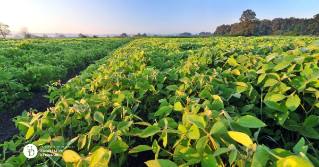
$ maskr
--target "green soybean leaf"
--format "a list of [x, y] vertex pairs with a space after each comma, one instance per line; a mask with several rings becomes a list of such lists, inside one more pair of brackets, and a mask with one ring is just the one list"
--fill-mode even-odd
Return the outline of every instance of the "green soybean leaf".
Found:
[[315, 139], [319, 139], [319, 133], [313, 128], [304, 128], [300, 131], [298, 132], [306, 137]]
[[165, 75], [164, 74], [160, 74], [158, 75], [157, 76], [157, 81], [163, 83], [165, 79]]
[[163, 159], [158, 159], [156, 160], [150, 160], [144, 163], [149, 167], [178, 167], [176, 164], [169, 160]]
[[175, 85], [170, 85], [166, 87], [166, 89], [174, 91], [178, 90], [178, 87]]
[[259, 145], [258, 147], [257, 145], [257, 149], [254, 154], [252, 162], [252, 166], [257, 166], [255, 167], [259, 166], [262, 167], [260, 166], [265, 166], [268, 160], [269, 154], [263, 147], [264, 146]]
[[129, 147], [124, 141], [120, 140], [116, 140], [112, 142], [109, 146], [110, 151], [112, 151], [112, 153], [121, 153], [127, 150]]
[[236, 159], [237, 157], [237, 150], [234, 150], [230, 152], [229, 157], [229, 161], [230, 165], [232, 165]]
[[220, 148], [218, 149], [214, 152], [213, 156], [217, 156], [221, 154], [227, 153], [228, 152], [232, 150], [228, 148]]
[[151, 147], [147, 145], [140, 145], [138, 146], [133, 148], [128, 152], [131, 153], [136, 153], [145, 151], [152, 150], [152, 147]]
[[311, 161], [314, 165], [315, 166], [319, 166], [319, 160], [310, 154], [308, 153], [306, 154], [309, 159], [310, 161], [311, 159]]
[[214, 135], [221, 134], [225, 134], [227, 133], [227, 129], [224, 124], [220, 121], [219, 121], [217, 122], [213, 125], [213, 126], [210, 131], [211, 134], [216, 134]]
[[261, 74], [258, 78], [257, 84], [261, 83], [263, 81], [267, 74]]
[[100, 112], [98, 111], [94, 113], [94, 120], [102, 124], [104, 123], [104, 115]]
[[213, 155], [209, 154], [207, 155], [202, 159], [201, 164], [202, 167], [217, 167], [219, 166], [216, 159]]
[[90, 131], [90, 135], [88, 136], [92, 136], [95, 135], [101, 131], [102, 129], [102, 127], [98, 126], [93, 126]]
[[180, 150], [181, 155], [183, 158], [184, 159], [188, 161], [192, 159], [199, 159], [200, 157], [200, 156], [197, 151], [193, 148], [189, 147], [187, 147]]
[[290, 111], [295, 111], [298, 107], [299, 106], [301, 101], [297, 94], [295, 94], [295, 95], [288, 98], [286, 102], [286, 105]]
[[179, 166], [180, 167], [188, 167], [195, 164], [199, 163], [201, 160], [202, 159], [196, 158], [194, 159], [189, 160], [187, 163], [186, 163]]
[[273, 79], [269, 79], [265, 82], [264, 87], [268, 87], [272, 86], [278, 82], [277, 80]]
[[270, 56], [266, 56], [267, 63], [268, 62], [270, 61], [277, 56], [274, 55], [268, 55]]
[[279, 115], [278, 117], [278, 121], [280, 125], [283, 125], [287, 118], [288, 118], [289, 112], [288, 110], [287, 112]]
[[159, 126], [154, 125], [147, 127], [140, 135], [140, 137], [145, 138], [153, 135], [161, 130], [161, 128]]
[[278, 64], [273, 68], [276, 72], [277, 71], [281, 70], [289, 66], [290, 64], [290, 62], [283, 62]]
[[130, 127], [133, 122], [134, 121], [123, 121], [125, 122], [121, 122], [119, 123], [117, 128], [119, 129], [117, 130], [121, 130], [119, 131], [124, 130]]
[[312, 72], [311, 77], [314, 81], [315, 80], [319, 78], [319, 68], [318, 67], [314, 67], [316, 68], [313, 68], [313, 74]]
[[204, 129], [206, 126], [206, 122], [203, 117], [196, 115], [187, 115], [187, 121], [188, 121], [197, 126], [200, 128]]
[[297, 155], [301, 152], [305, 154], [307, 153], [308, 148], [307, 144], [305, 147], [305, 141], [303, 137], [298, 141], [298, 142], [293, 148], [294, 153]]
[[78, 150], [82, 149], [85, 145], [86, 143], [87, 135], [85, 135], [81, 136], [78, 140]]
[[42, 145], [50, 142], [51, 138], [49, 134], [46, 134], [42, 136], [42, 138], [41, 136], [39, 140], [32, 142], [32, 144], [34, 144], [36, 146], [41, 146]]
[[281, 108], [279, 104], [275, 102], [271, 101], [264, 101], [264, 102], [266, 105], [267, 106], [272, 109], [276, 110], [281, 111]]
[[245, 116], [240, 117], [237, 121], [238, 124], [244, 127], [253, 128], [257, 128], [264, 127], [267, 125], [260, 120], [259, 119], [249, 115], [247, 115]]
[[301, 57], [297, 58], [294, 58], [294, 61], [298, 64], [302, 64], [304, 62], [305, 58], [306, 57]]
[[314, 115], [310, 115], [305, 121], [303, 124], [304, 127], [309, 128], [316, 127], [314, 126], [318, 125], [319, 121], [318, 123], [318, 116]]
[[270, 78], [280, 81], [280, 76], [276, 73], [269, 73], [268, 77], [269, 75], [269, 79]]
[[283, 100], [286, 96], [282, 95], [283, 94], [268, 93], [265, 97], [265, 99], [263, 100], [268, 101], [274, 101], [275, 102]]
[[184, 125], [180, 124], [178, 126], [178, 130], [182, 132], [182, 133], [186, 133], [187, 131], [187, 130]]
[[294, 77], [291, 81], [291, 82], [288, 83], [291, 85], [297, 87], [298, 91], [298, 93], [302, 92], [306, 87], [307, 83], [308, 83], [306, 78], [305, 80], [305, 78], [301, 76], [296, 76], [298, 77]]
[[196, 139], [194, 140], [199, 139], [200, 135], [200, 133], [198, 127], [196, 125], [192, 125], [188, 132], [186, 133], [187, 137], [191, 139]]
[[218, 111], [221, 109], [224, 109], [224, 105], [222, 100], [219, 98], [218, 98], [214, 100], [212, 104], [212, 109]]
[[247, 105], [243, 107], [242, 106], [241, 112], [247, 112], [248, 111], [254, 107], [254, 104], [250, 104], [248, 105]]
[[[277, 155], [275, 156], [284, 157], [282, 158], [287, 157], [293, 155], [293, 153], [289, 151], [279, 148], [275, 148], [277, 149], [272, 149], [270, 150], [272, 154]], [[264, 148], [265, 150], [265, 147]]]
[[277, 167], [284, 167], [288, 166], [297, 167], [313, 167], [313, 165], [312, 164], [297, 156], [288, 156], [288, 157], [281, 159], [276, 162]]
[[62, 146], [66, 146], [64, 144], [64, 138], [62, 136], [58, 136], [52, 139], [51, 140], [50, 142], [53, 147], [58, 148]]
[[154, 115], [155, 116], [159, 116], [163, 114], [167, 114], [166, 115], [170, 114], [173, 109], [173, 107], [169, 106], [164, 106], [160, 108]]
[[205, 151], [206, 146], [209, 140], [207, 136], [205, 136], [200, 139], [199, 140], [196, 145], [197, 152], [198, 152], [201, 157]]
[[205, 87], [205, 89], [201, 91], [201, 93], [199, 95], [200, 98], [209, 98], [211, 93], [210, 92], [208, 87]]

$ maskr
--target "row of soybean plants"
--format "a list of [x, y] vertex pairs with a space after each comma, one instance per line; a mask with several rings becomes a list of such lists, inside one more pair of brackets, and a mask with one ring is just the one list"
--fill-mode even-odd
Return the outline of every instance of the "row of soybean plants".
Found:
[[27, 144], [33, 144], [40, 148], [47, 148], [53, 150], [54, 157], [38, 156], [33, 159], [28, 159], [21, 153], [5, 159], [3, 163], [18, 166], [36, 165], [61, 166], [133, 166], [143, 162], [148, 166], [201, 166], [205, 167], [226, 166], [318, 166], [319, 142], [318, 124], [319, 70], [318, 66], [319, 52], [319, 38], [305, 37], [249, 37], [223, 38], [188, 39], [168, 38], [135, 40], [128, 45], [115, 51], [113, 56], [102, 60], [99, 67], [88, 68], [82, 75], [72, 79], [62, 88], [53, 92], [52, 99], [59, 95], [59, 100], [54, 107], [47, 111], [32, 113], [25, 112], [14, 120], [21, 133], [17, 136], [18, 140], [8, 142], [3, 145], [7, 153], [22, 149]]
[[110, 50], [114, 49], [130, 41], [131, 40], [107, 39], [41, 39], [19, 40], [8, 39], [0, 41], [0, 111], [4, 111], [14, 109], [18, 102], [20, 102], [32, 96], [32, 91], [41, 90], [46, 88], [45, 84], [49, 84], [58, 80], [66, 77], [69, 72], [85, 67], [88, 64], [103, 57], [107, 56]]

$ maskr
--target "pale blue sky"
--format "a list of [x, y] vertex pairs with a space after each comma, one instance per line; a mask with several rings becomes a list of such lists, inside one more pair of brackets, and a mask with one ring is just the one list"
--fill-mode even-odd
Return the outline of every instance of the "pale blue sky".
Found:
[[243, 10], [252, 9], [259, 19], [272, 19], [278, 17], [287, 18], [291, 17], [302, 18], [311, 18], [318, 13], [319, 0], [222, 0], [218, 1], [214, 0], [89, 0], [86, 1], [82, 0], [2, 0], [0, 12], [0, 22], [10, 25], [10, 31], [18, 31], [23, 26], [27, 26], [32, 33], [75, 33], [98, 34], [118, 34], [124, 32], [128, 34], [144, 33], [161, 34], [188, 32], [195, 34], [202, 31], [209, 32], [214, 32], [218, 25], [238, 22]]

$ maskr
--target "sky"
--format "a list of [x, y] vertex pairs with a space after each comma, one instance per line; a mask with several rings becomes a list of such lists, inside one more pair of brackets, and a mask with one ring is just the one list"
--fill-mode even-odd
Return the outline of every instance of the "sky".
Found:
[[9, 29], [13, 32], [18, 31], [24, 26], [28, 28], [30, 33], [63, 33], [104, 34], [119, 34], [123, 33], [132, 34], [142, 33], [161, 34], [166, 34], [188, 32], [195, 34], [202, 32], [214, 32], [217, 26], [224, 24], [231, 24], [239, 21], [240, 16], [245, 10], [250, 9], [254, 11], [258, 19], [271, 19], [279, 17], [284, 18], [294, 17], [299, 18], [311, 18], [318, 13], [319, 0], [218, 0], [134, 0], [59, 0], [2, 0], [0, 12], [0, 22], [9, 25]]

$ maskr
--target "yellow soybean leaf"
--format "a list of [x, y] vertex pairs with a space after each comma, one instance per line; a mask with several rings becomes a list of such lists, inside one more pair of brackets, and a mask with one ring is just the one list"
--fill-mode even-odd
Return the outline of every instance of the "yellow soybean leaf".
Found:
[[29, 139], [34, 133], [34, 127], [33, 126], [29, 128], [26, 135], [26, 139]]
[[71, 150], [67, 150], [63, 152], [63, 156], [62, 156], [65, 162], [77, 162], [82, 158], [78, 155], [79, 154]]
[[252, 140], [250, 138], [247, 134], [241, 132], [229, 131], [228, 132], [229, 136], [233, 139], [239, 143], [240, 143], [245, 146], [248, 147], [252, 144], [253, 144]]
[[233, 71], [232, 69], [232, 74], [239, 75], [240, 75], [240, 71], [238, 69], [234, 69]]

